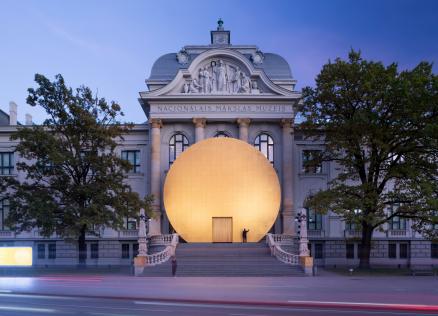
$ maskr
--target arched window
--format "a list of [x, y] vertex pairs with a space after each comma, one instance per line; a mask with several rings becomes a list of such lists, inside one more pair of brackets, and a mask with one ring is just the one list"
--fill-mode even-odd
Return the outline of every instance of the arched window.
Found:
[[229, 137], [229, 136], [226, 132], [222, 131], [218, 131], [215, 135], [214, 137]]
[[274, 162], [274, 142], [271, 136], [267, 135], [269, 134], [262, 133], [257, 136], [254, 142], [254, 146], [261, 152], [262, 152], [265, 157], [273, 164]]
[[169, 165], [171, 165], [176, 159], [189, 145], [188, 139], [183, 134], [179, 133], [173, 135], [170, 139], [169, 144]]

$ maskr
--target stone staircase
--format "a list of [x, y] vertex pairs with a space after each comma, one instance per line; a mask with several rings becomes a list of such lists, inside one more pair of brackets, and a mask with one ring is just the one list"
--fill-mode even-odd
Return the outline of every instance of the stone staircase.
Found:
[[[293, 266], [282, 263], [270, 255], [270, 250], [264, 242], [258, 243], [181, 243], [177, 246], [176, 255], [178, 265], [177, 276], [280, 276], [304, 276], [304, 272], [300, 266]], [[159, 265], [145, 268], [142, 276], [171, 276], [171, 266], [170, 261]]]

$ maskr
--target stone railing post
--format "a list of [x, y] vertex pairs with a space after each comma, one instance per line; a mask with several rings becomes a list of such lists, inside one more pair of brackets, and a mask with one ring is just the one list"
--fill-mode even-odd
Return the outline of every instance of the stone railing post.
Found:
[[239, 139], [243, 141], [248, 142], [249, 129], [250, 119], [248, 118], [239, 118], [237, 121], [237, 122], [239, 126]]
[[205, 131], [206, 119], [204, 118], [193, 118], [193, 122], [195, 125], [195, 142], [197, 142], [202, 141], [205, 137]]

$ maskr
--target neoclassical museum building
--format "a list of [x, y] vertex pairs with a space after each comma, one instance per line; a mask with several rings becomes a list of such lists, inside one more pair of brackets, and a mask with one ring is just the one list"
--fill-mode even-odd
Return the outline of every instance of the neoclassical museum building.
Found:
[[[230, 31], [225, 30], [220, 20], [217, 29], [211, 32], [210, 45], [188, 45], [176, 52], [165, 54], [156, 60], [146, 81], [147, 89], [139, 94], [139, 103], [147, 118], [146, 123], [137, 124], [119, 147], [121, 157], [129, 160], [134, 165], [128, 176], [131, 187], [141, 195], [154, 194], [153, 210], [155, 217], [149, 222], [149, 235], [176, 233], [187, 242], [240, 242], [241, 230], [248, 229], [248, 242], [260, 242], [267, 233], [297, 235], [296, 214], [302, 211], [305, 198], [311, 193], [324, 188], [337, 172], [336, 166], [330, 163], [309, 167], [305, 164], [324, 144], [304, 139], [302, 134], [294, 129], [295, 111], [301, 97], [287, 60], [277, 54], [267, 52], [255, 45], [231, 44]], [[307, 223], [310, 251], [316, 265], [357, 265], [360, 245], [360, 230], [344, 222], [335, 214], [320, 215], [307, 210]], [[396, 217], [380, 231], [375, 231], [371, 257], [372, 264], [379, 265], [405, 266], [414, 262], [425, 264], [438, 264], [438, 245], [424, 239], [410, 228], [410, 221]], [[77, 259], [76, 245], [56, 237], [44, 238], [35, 230], [16, 235], [2, 223], [9, 209], [7, 200], [0, 202], [0, 246], [16, 245], [33, 247], [33, 265], [74, 264]], [[94, 265], [130, 265], [138, 249], [138, 224], [136, 220], [127, 218], [125, 230], [103, 229], [99, 237], [87, 236], [88, 250], [87, 263]], [[15, 144], [9, 138], [17, 125], [17, 105], [11, 101], [9, 114], [0, 110], [0, 176], [16, 176], [24, 179], [24, 175], [17, 174], [15, 163], [20, 159], [14, 151]], [[33, 124], [28, 116], [24, 124]]]

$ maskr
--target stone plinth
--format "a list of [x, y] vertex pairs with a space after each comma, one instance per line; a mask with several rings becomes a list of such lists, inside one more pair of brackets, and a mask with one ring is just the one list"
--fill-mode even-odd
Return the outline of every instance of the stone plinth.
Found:
[[305, 274], [309, 276], [312, 276], [313, 274], [313, 257], [307, 256], [300, 256], [299, 258], [300, 264], [303, 269]]
[[138, 276], [143, 273], [144, 269], [146, 265], [146, 257], [142, 256], [138, 256], [134, 258], [134, 270], [135, 276]]

